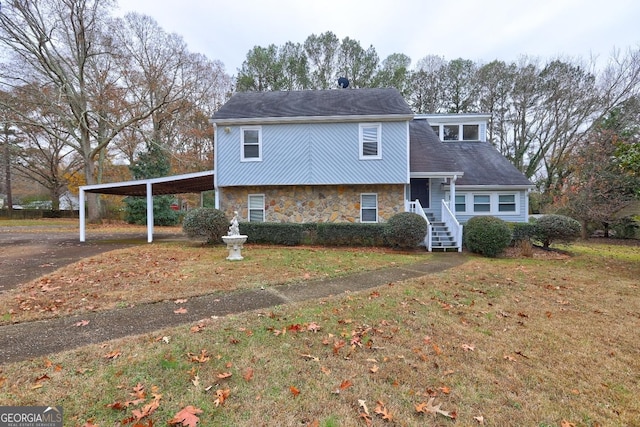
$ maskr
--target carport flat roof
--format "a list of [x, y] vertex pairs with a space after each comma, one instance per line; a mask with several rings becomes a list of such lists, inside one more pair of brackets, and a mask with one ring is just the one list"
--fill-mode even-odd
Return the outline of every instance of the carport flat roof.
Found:
[[131, 196], [146, 196], [147, 204], [147, 242], [153, 242], [153, 195], [161, 195], [191, 193], [197, 193], [205, 191], [214, 190], [214, 170], [172, 176], [140, 180], [81, 186], [79, 190], [79, 200], [80, 242], [85, 241], [85, 193], [92, 193]]
[[147, 184], [151, 185], [153, 195], [163, 195], [172, 194], [193, 193], [214, 190], [214, 170], [179, 175], [148, 179], [82, 186], [79, 188], [85, 192], [116, 195], [131, 196], [146, 196], [147, 192]]

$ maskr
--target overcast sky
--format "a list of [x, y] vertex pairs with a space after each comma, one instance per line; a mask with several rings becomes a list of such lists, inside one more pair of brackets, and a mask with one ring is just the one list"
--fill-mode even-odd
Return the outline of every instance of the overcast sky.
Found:
[[525, 54], [547, 59], [559, 56], [588, 60], [591, 55], [598, 56], [600, 66], [608, 59], [613, 49], [640, 48], [640, 0], [340, 0], [120, 0], [120, 14], [133, 11], [152, 16], [165, 31], [180, 34], [188, 44], [190, 50], [224, 62], [227, 73], [235, 75], [245, 59], [247, 52], [255, 46], [282, 45], [287, 42], [303, 43], [309, 35], [331, 31], [340, 39], [347, 37], [358, 40], [363, 48], [374, 47], [381, 61], [391, 53], [404, 53], [412, 59], [412, 67], [420, 59], [431, 54], [443, 56], [448, 60], [462, 58], [480, 62], [489, 62], [495, 59], [512, 61]]

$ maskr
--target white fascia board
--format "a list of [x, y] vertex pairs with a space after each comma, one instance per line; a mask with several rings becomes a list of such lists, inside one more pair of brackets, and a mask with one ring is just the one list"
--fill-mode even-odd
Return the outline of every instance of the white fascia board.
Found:
[[[523, 185], [456, 185], [456, 189], [459, 191], [464, 190], [473, 190], [496, 191], [521, 190], [525, 190], [530, 189], [536, 187], [533, 185], [527, 185], [529, 186]], [[445, 188], [449, 185], [445, 184]]]
[[90, 192], [107, 188], [113, 188], [150, 183], [152, 184], [156, 183], [176, 181], [206, 176], [215, 176], [215, 171], [211, 169], [210, 171], [206, 171], [163, 177], [129, 181], [109, 183], [98, 184], [81, 186], [80, 189]]
[[232, 125], [267, 124], [298, 123], [325, 123], [348, 122], [377, 122], [400, 121], [411, 121], [415, 115], [411, 114], [409, 115], [348, 115], [326, 116], [308, 116], [286, 117], [264, 117], [252, 118], [214, 119], [213, 122], [218, 126]]
[[459, 171], [457, 172], [411, 172], [410, 175], [411, 178], [447, 178], [460, 177], [464, 175], [464, 172]]
[[483, 123], [487, 121], [491, 118], [491, 114], [481, 113], [459, 113], [457, 114], [417, 114], [413, 117], [416, 119], [426, 119], [431, 124], [458, 123], [471, 124], [476, 122]]

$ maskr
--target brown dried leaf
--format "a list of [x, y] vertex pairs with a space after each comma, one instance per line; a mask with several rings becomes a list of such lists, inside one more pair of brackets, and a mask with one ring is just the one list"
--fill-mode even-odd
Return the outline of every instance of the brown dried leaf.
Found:
[[456, 419], [457, 415], [455, 411], [445, 411], [440, 408], [441, 404], [435, 405], [434, 406], [435, 398], [431, 397], [427, 402], [423, 402], [415, 406], [416, 411], [419, 412], [424, 413], [439, 414], [452, 419]]
[[230, 389], [219, 389], [215, 392], [217, 397], [214, 401], [215, 407], [219, 406], [223, 404], [230, 394]]
[[173, 425], [180, 424], [184, 427], [196, 427], [199, 421], [199, 419], [197, 415], [202, 413], [202, 410], [189, 405], [176, 413], [172, 419], [168, 421], [168, 424]]

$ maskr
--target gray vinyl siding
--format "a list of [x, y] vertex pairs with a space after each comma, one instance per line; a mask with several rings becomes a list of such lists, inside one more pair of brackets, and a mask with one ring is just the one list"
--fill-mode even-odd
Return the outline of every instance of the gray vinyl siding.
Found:
[[359, 122], [345, 123], [283, 124], [262, 125], [262, 161], [242, 162], [240, 156], [240, 126], [217, 127], [216, 154], [217, 186], [272, 185], [370, 184], [375, 183], [399, 184], [408, 182], [408, 122], [381, 122], [381, 159], [361, 160], [359, 154]]

